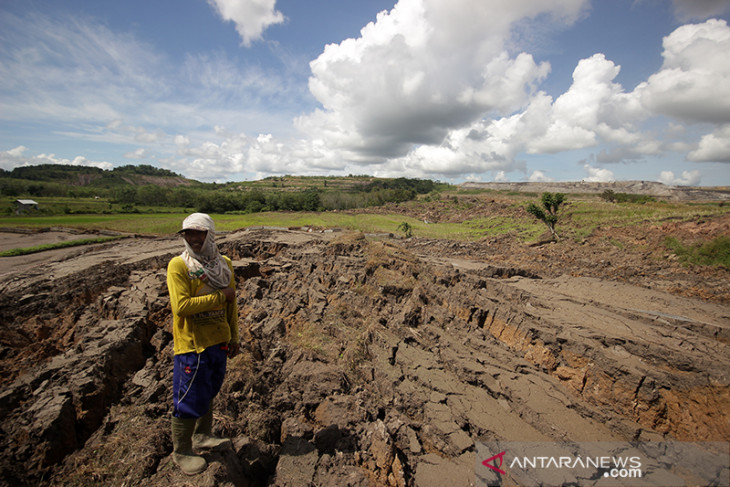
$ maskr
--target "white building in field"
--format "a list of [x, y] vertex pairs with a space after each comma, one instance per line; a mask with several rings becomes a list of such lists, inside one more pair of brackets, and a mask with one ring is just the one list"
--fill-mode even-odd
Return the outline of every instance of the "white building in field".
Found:
[[23, 214], [31, 210], [39, 210], [38, 204], [36, 201], [28, 199], [19, 199], [15, 201], [16, 207], [16, 211], [15, 209], [16, 214]]

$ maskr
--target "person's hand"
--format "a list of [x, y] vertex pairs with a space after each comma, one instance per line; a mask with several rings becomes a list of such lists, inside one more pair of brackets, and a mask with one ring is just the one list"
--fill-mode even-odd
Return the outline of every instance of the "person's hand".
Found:
[[238, 343], [230, 343], [228, 346], [228, 358], [232, 358], [236, 356], [240, 351], [240, 344]]
[[235, 300], [236, 296], [235, 289], [231, 287], [227, 287], [222, 289], [221, 290], [227, 302], [232, 302]]

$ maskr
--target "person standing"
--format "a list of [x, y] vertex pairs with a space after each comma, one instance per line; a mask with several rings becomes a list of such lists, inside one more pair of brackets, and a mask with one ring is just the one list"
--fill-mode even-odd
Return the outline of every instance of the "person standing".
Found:
[[188, 475], [201, 474], [208, 466], [203, 457], [196, 454], [195, 450], [217, 448], [230, 445], [230, 439], [217, 438], [212, 435], [213, 401], [220, 390], [226, 371], [226, 361], [239, 353], [238, 314], [233, 267], [230, 259], [220, 254], [216, 244], [214, 222], [208, 214], [194, 213], [184, 219], [180, 233], [183, 237], [185, 249], [180, 255], [171, 259], [167, 268], [167, 281], [173, 318], [174, 364], [173, 375], [173, 409], [171, 423], [173, 446], [173, 461]]

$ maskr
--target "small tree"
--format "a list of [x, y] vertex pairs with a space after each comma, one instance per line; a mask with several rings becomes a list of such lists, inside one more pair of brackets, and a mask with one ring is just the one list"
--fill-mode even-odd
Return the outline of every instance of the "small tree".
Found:
[[400, 230], [404, 232], [405, 239], [406, 238], [411, 238], [413, 234], [413, 230], [412, 226], [408, 223], [404, 221], [398, 226], [398, 230]]
[[610, 202], [612, 203], [616, 201], [616, 195], [614, 191], [610, 189], [608, 189], [603, 192], [601, 196], [605, 201]]
[[542, 208], [534, 203], [530, 203], [526, 208], [527, 212], [544, 222], [550, 231], [552, 236], [556, 241], [559, 237], [555, 231], [555, 225], [557, 222], [558, 218], [557, 214], [560, 207], [565, 201], [565, 195], [561, 193], [554, 193], [546, 192], [541, 195]]

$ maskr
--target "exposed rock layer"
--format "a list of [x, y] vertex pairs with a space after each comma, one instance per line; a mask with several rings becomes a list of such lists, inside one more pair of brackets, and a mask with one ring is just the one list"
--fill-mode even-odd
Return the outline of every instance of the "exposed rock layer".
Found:
[[221, 240], [222, 251], [234, 259], [245, 352], [229, 362], [229, 373], [215, 411], [217, 432], [234, 438], [232, 450], [206, 453], [211, 466], [200, 476], [186, 479], [172, 463], [169, 421], [172, 356], [164, 266], [181, 246], [176, 239], [131, 240], [105, 246], [7, 279], [0, 301], [3, 321], [2, 362], [0, 483], [37, 485], [43, 478], [55, 485], [99, 484], [190, 485], [467, 485], [474, 481], [475, 441], [497, 439], [520, 441], [570, 440], [574, 441], [685, 440], [730, 440], [730, 365], [730, 315], [727, 306], [616, 281], [503, 265], [486, 257], [447, 252], [440, 246], [436, 255], [418, 241], [371, 240], [357, 234], [259, 230], [230, 233]]

